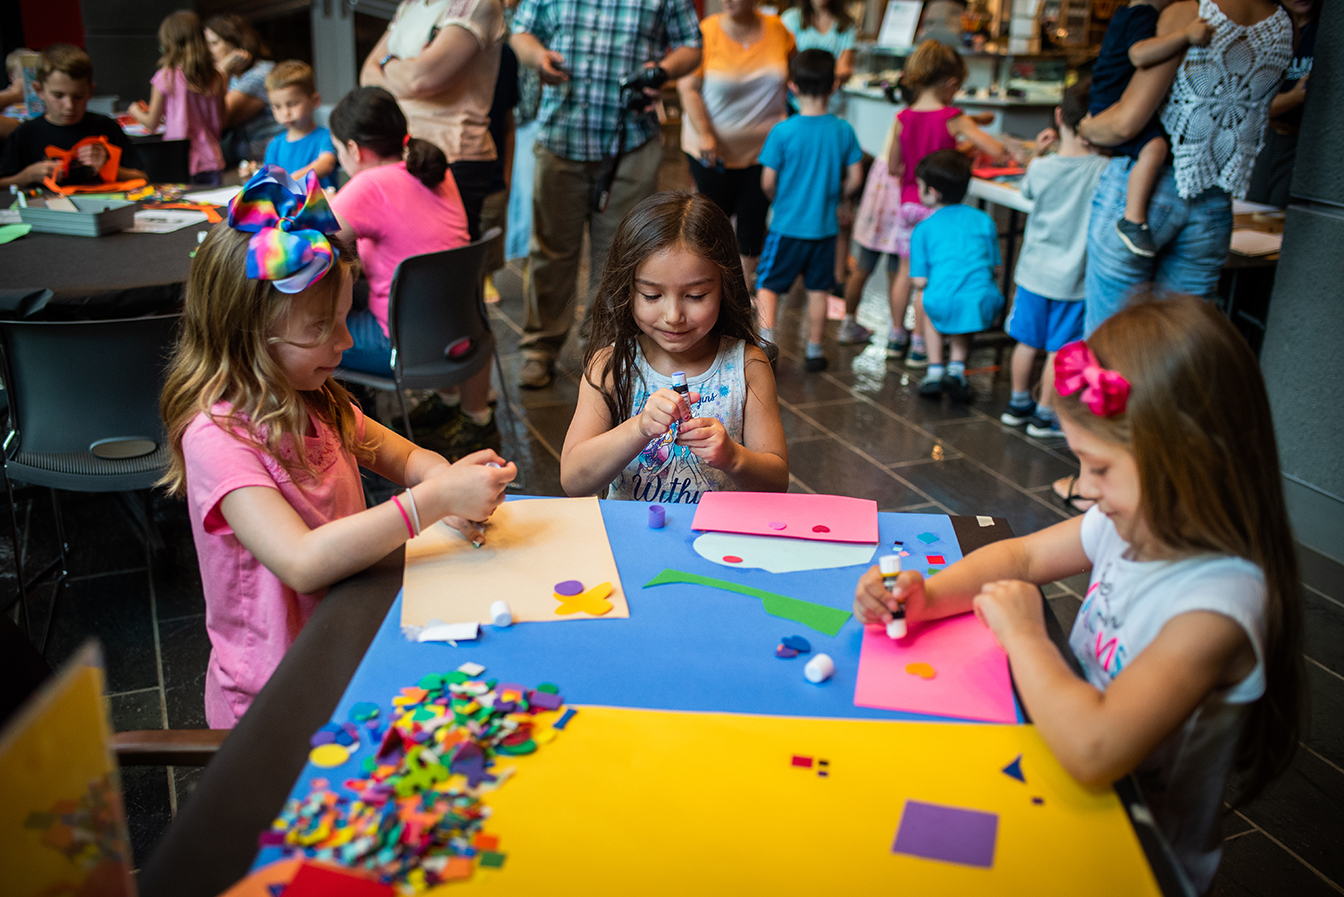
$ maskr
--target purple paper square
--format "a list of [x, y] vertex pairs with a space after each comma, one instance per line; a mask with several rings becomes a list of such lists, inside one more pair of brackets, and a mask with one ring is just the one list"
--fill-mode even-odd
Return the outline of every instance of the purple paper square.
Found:
[[529, 703], [534, 707], [543, 710], [556, 710], [563, 704], [563, 700], [560, 695], [537, 691], [532, 691], [528, 697]]
[[907, 800], [891, 852], [985, 868], [992, 868], [996, 843], [998, 814]]

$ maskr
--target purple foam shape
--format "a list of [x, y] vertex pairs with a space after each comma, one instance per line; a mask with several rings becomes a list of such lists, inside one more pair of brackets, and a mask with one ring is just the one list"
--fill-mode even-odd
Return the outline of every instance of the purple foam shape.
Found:
[[992, 868], [996, 846], [998, 814], [961, 808], [907, 800], [892, 850], [896, 853], [984, 868]]
[[563, 702], [563, 698], [559, 695], [546, 692], [536, 691], [531, 691], [528, 696], [529, 704], [533, 707], [543, 710], [555, 710], [562, 706]]
[[329, 731], [324, 728], [319, 730], [312, 735], [310, 739], [310, 747], [316, 747], [323, 745], [335, 743], [337, 738], [336, 733]]
[[565, 596], [574, 596], [583, 592], [584, 588], [581, 582], [576, 580], [570, 580], [557, 583], [554, 587], [554, 593]]
[[784, 659], [791, 659], [797, 657], [799, 652], [795, 649], [780, 643], [775, 650], [775, 656]]
[[666, 522], [665, 509], [662, 505], [650, 505], [648, 512], [648, 526], [651, 528], [660, 529], [664, 527]]
[[285, 833], [280, 831], [268, 830], [261, 833], [258, 837], [258, 847], [279, 846], [285, 844]]
[[768, 527], [773, 530], [780, 531], [784, 530], [787, 526], [786, 522], [772, 521], [767, 524]]
[[477, 787], [482, 781], [491, 782], [495, 781], [496, 777], [486, 772], [486, 762], [485, 757], [480, 748], [473, 743], [462, 743], [451, 762], [451, 771], [466, 776], [469, 787]]

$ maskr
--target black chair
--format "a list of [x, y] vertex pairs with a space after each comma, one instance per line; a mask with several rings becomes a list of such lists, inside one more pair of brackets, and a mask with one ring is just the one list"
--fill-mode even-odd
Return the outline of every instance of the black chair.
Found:
[[[503, 391], [505, 381], [484, 301], [483, 265], [492, 242], [503, 238], [502, 228], [493, 228], [477, 241], [455, 249], [406, 258], [396, 267], [389, 294], [388, 322], [392, 352], [392, 367], [389, 377], [341, 368], [334, 375], [339, 379], [396, 394], [408, 437], [414, 439], [404, 389], [438, 389], [460, 384], [479, 373], [493, 358]], [[508, 415], [511, 431], [515, 420], [506, 395], [502, 395], [499, 407]]]
[[175, 140], [147, 140], [135, 143], [135, 151], [150, 183], [187, 184], [190, 180], [189, 155], [190, 151], [190, 139], [177, 139]]
[[[37, 649], [43, 651], [68, 569], [66, 538], [56, 489], [89, 492], [126, 492], [149, 489], [166, 471], [170, 455], [158, 406], [163, 372], [180, 314], [136, 318], [73, 322], [0, 321], [0, 366], [10, 405], [9, 429], [3, 444], [3, 466], [24, 628], [32, 638], [27, 581], [24, 574], [13, 485], [15, 481], [50, 488], [60, 552], [55, 598]], [[143, 495], [141, 502], [127, 501], [132, 517], [152, 546], [156, 535]]]

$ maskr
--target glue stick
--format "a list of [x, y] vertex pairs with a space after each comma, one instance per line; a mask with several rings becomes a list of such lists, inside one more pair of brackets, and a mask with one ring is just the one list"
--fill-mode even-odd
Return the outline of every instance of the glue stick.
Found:
[[489, 611], [493, 625], [500, 627], [507, 627], [511, 625], [513, 621], [511, 610], [507, 602], [500, 600], [496, 600], [490, 606]]
[[[899, 555], [886, 555], [880, 558], [879, 564], [883, 579], [884, 588], [891, 592], [895, 589], [898, 577], [901, 571], [901, 560]], [[895, 639], [904, 638], [907, 633], [906, 615], [903, 602], [893, 612], [893, 618], [887, 625], [887, 633], [890, 638]]]
[[808, 662], [804, 668], [804, 674], [807, 681], [817, 684], [826, 680], [832, 676], [835, 670], [834, 662], [827, 654], [819, 653]]

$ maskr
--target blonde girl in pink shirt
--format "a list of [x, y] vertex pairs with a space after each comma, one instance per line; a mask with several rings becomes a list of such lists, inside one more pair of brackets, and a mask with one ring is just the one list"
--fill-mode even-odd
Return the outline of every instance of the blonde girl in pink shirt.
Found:
[[183, 10], [168, 15], [161, 24], [158, 34], [162, 55], [159, 61], [160, 67], [151, 80], [152, 93], [149, 104], [139, 101], [130, 107], [129, 113], [152, 132], [164, 123], [166, 140], [189, 139], [189, 169], [192, 183], [214, 186], [219, 184], [225, 163], [220, 143], [220, 136], [227, 80], [215, 67], [207, 45], [201, 20], [194, 12]]
[[[517, 469], [492, 451], [481, 451], [454, 464], [411, 443], [363, 415], [332, 375], [351, 339], [344, 320], [351, 306], [354, 262], [328, 239], [338, 228], [314, 175], [301, 187], [280, 167], [264, 166], [230, 205], [228, 226], [216, 227], [199, 249], [189, 276], [184, 319], [160, 405], [170, 438], [173, 460], [163, 483], [172, 494], [186, 497], [200, 567], [212, 648], [205, 688], [206, 717], [211, 727], [231, 728], [247, 709], [332, 583], [362, 570], [438, 520], [474, 536], [499, 503]], [[409, 488], [388, 502], [366, 510], [359, 474], [361, 465]]]

